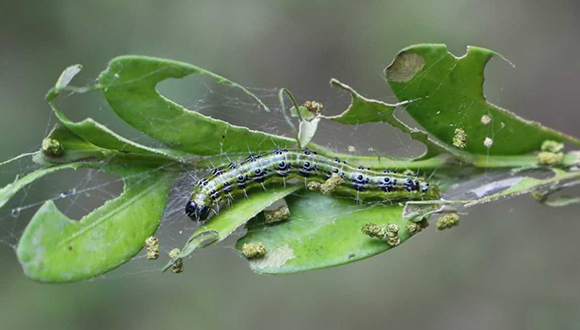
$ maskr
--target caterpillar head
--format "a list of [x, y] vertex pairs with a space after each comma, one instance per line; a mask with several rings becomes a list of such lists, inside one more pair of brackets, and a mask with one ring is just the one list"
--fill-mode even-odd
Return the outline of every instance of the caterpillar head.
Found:
[[211, 210], [209, 206], [198, 204], [195, 201], [191, 200], [187, 202], [185, 209], [185, 213], [194, 221], [205, 221], [209, 215], [210, 211]]

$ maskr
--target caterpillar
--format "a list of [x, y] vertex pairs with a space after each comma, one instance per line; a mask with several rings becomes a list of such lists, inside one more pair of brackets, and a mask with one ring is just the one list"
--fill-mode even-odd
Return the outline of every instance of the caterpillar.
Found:
[[225, 197], [232, 201], [235, 196], [245, 195], [252, 190], [266, 188], [266, 186], [293, 184], [304, 184], [314, 181], [322, 184], [335, 173], [344, 179], [344, 184], [337, 187], [333, 194], [351, 196], [361, 200], [386, 200], [390, 201], [411, 200], [431, 200], [439, 198], [439, 190], [437, 186], [419, 178], [392, 172], [388, 170], [378, 171], [360, 166], [353, 166], [337, 158], [330, 158], [308, 149], [294, 150], [275, 148], [269, 153], [261, 155], [251, 155], [240, 164], [232, 162], [226, 166], [214, 168], [208, 176], [199, 180], [195, 186], [185, 208], [185, 212], [193, 221], [206, 221], [213, 207], [218, 205]]

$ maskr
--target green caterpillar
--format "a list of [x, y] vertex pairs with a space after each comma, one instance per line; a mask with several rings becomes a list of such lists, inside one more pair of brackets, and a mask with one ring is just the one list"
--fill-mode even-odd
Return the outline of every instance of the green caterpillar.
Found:
[[439, 191], [438, 187], [418, 178], [387, 171], [375, 171], [368, 168], [352, 166], [337, 158], [329, 158], [308, 149], [298, 150], [291, 150], [276, 148], [269, 153], [258, 156], [249, 156], [242, 164], [232, 163], [224, 167], [214, 169], [209, 176], [198, 181], [185, 208], [186, 213], [193, 221], [205, 221], [209, 216], [213, 206], [219, 205], [220, 201], [225, 198], [234, 199], [235, 196], [244, 195], [248, 192], [257, 188], [266, 189], [266, 186], [293, 184], [301, 184], [309, 182], [323, 183], [335, 173], [341, 177], [345, 182], [337, 187], [333, 193], [337, 195], [353, 196], [361, 200], [431, 200], [439, 198]]

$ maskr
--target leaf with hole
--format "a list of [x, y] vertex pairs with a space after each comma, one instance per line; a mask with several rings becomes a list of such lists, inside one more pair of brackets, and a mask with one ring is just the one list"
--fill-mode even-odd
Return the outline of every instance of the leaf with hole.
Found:
[[[545, 140], [568, 142], [580, 146], [580, 140], [527, 120], [488, 102], [483, 95], [484, 69], [489, 60], [494, 56], [502, 56], [495, 52], [484, 48], [470, 46], [464, 56], [457, 57], [449, 53], [445, 45], [439, 44], [420, 44], [403, 49], [385, 71], [388, 83], [399, 101], [414, 101], [405, 104], [406, 111], [430, 133], [449, 145], [453, 145], [453, 139], [457, 129], [462, 129], [467, 135], [464, 151], [475, 154], [492, 155], [518, 155], [538, 151]], [[486, 138], [492, 139], [492, 144], [486, 142]]]

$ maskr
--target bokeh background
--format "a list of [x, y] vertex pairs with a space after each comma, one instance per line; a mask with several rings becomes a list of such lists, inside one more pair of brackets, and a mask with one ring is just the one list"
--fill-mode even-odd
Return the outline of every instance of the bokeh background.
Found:
[[[0, 153], [2, 160], [38, 149], [52, 115], [43, 97], [65, 67], [78, 62], [85, 66], [76, 84], [91, 84], [110, 58], [127, 53], [164, 57], [190, 62], [252, 87], [288, 87], [300, 100], [317, 99], [338, 108], [337, 93], [327, 82], [334, 76], [367, 96], [388, 100], [394, 99], [380, 74], [400, 48], [419, 42], [444, 42], [455, 55], [462, 55], [469, 44], [495, 49], [516, 64], [515, 68], [495, 59], [487, 69], [485, 91], [489, 100], [521, 115], [573, 135], [580, 136], [578, 104], [580, 81], [580, 5], [575, 1], [428, 0], [386, 1], [171, 1], [71, 1], [34, 2], [0, 1]], [[571, 329], [580, 327], [579, 205], [550, 210], [526, 196], [521, 198], [476, 208], [453, 230], [438, 233], [432, 228], [399, 248], [367, 260], [342, 267], [289, 276], [255, 275], [230, 247], [214, 248], [196, 254], [186, 265], [186, 272], [177, 277], [171, 274], [119, 272], [102, 280], [62, 285], [35, 284], [23, 274], [10, 245], [0, 245], [0, 329], [99, 329], [108, 328], [131, 329], [184, 328], [205, 329], [391, 328], [398, 329]], [[116, 119], [102, 101], [88, 97], [77, 103], [70, 101], [66, 112], [75, 120], [90, 116], [129, 136], [134, 133]], [[0, 170], [0, 182], [3, 186], [29, 167], [13, 164]], [[58, 184], [52, 182], [23, 196], [31, 202], [40, 200]], [[164, 88], [176, 99], [188, 100], [188, 88]], [[60, 177], [58, 186], [72, 184], [78, 177]]]

